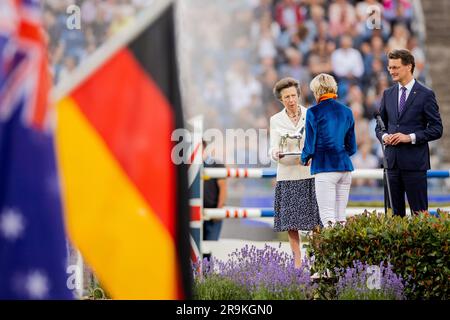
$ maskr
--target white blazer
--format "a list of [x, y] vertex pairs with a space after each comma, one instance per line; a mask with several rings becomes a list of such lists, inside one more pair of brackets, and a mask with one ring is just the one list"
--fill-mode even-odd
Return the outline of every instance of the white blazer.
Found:
[[[293, 135], [299, 132], [305, 125], [305, 123], [307, 108], [300, 105], [301, 115], [299, 120], [297, 126], [294, 125], [288, 116], [285, 109], [274, 115], [270, 119], [270, 148], [269, 150], [271, 159], [277, 163], [277, 181], [292, 180], [297, 180], [315, 178], [310, 173], [310, 166], [302, 166], [300, 163], [300, 156], [286, 156], [277, 161], [273, 156], [274, 152], [279, 151], [279, 146], [282, 135], [288, 134]], [[293, 139], [287, 139], [288, 148], [293, 148], [297, 142]], [[305, 135], [303, 132], [303, 138], [300, 144], [300, 153], [303, 148]]]

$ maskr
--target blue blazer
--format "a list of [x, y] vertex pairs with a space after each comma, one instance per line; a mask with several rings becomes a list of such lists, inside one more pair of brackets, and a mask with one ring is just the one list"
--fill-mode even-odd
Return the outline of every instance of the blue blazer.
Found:
[[[384, 91], [380, 106], [380, 114], [383, 121], [389, 134], [398, 133], [409, 134], [414, 133], [416, 136], [416, 144], [402, 143], [395, 146], [386, 146], [385, 152], [388, 169], [392, 169], [396, 163], [398, 169], [405, 170], [416, 170], [421, 171], [430, 169], [430, 160], [428, 142], [434, 140], [439, 139], [443, 133], [443, 128], [438, 106], [433, 91], [425, 87], [416, 80], [408, 97], [402, 113], [398, 114], [398, 83]], [[382, 135], [386, 132], [382, 132], [380, 127], [377, 125], [376, 130], [377, 137], [381, 141]]]
[[350, 158], [356, 151], [356, 144], [354, 126], [354, 120], [352, 112], [349, 108], [333, 99], [327, 99], [308, 109], [306, 116], [305, 130], [306, 134], [305, 142], [301, 157], [302, 163], [306, 163], [312, 158], [311, 170], [311, 174], [323, 172], [332, 172], [353, 171], [354, 169]]

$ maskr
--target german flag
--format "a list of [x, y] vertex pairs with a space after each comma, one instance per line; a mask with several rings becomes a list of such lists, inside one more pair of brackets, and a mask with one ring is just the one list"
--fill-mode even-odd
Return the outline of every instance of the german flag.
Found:
[[175, 47], [173, 5], [169, 3], [152, 9], [151, 18], [131, 31], [125, 30], [118, 39], [123, 42], [108, 54], [106, 60], [100, 49], [102, 61], [67, 95], [57, 103], [58, 116], [57, 135], [58, 160], [62, 179], [66, 217], [69, 235], [110, 295], [115, 299], [179, 299], [190, 298], [190, 279], [188, 222], [189, 218], [187, 183], [187, 172], [184, 165], [175, 166], [171, 159], [171, 154], [174, 144], [171, 140], [172, 131], [183, 126], [181, 103], [178, 81]]

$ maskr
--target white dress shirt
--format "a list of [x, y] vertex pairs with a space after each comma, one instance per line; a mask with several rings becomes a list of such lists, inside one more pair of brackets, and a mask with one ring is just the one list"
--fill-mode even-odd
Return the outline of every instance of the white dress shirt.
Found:
[[398, 93], [399, 91], [398, 98], [398, 102], [400, 105], [400, 100], [402, 92], [401, 88], [404, 87], [406, 88], [406, 94], [405, 103], [407, 100], [409, 95], [412, 90], [413, 87], [415, 83], [415, 79], [413, 78], [409, 83], [404, 86], [402, 86], [399, 82], [398, 84], [399, 88]]

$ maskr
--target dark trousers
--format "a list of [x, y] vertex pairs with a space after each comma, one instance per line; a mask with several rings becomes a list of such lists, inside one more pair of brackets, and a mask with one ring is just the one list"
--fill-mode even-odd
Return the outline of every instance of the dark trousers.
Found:
[[209, 240], [218, 241], [220, 237], [220, 234], [222, 226], [222, 220], [205, 220], [203, 223], [203, 240]]
[[405, 216], [406, 212], [405, 207], [405, 193], [406, 193], [409, 205], [411, 209], [411, 214], [421, 211], [428, 210], [427, 181], [427, 171], [415, 171], [401, 170], [397, 168], [387, 170], [391, 190], [393, 211], [395, 215]]

